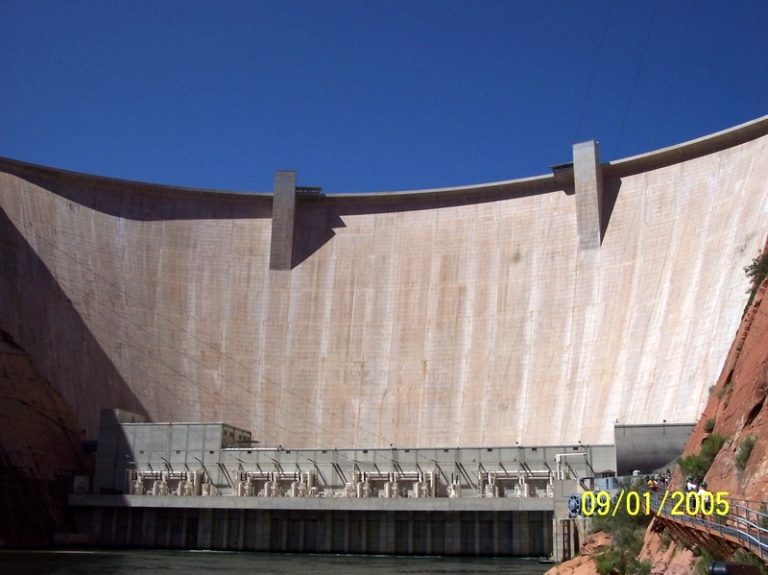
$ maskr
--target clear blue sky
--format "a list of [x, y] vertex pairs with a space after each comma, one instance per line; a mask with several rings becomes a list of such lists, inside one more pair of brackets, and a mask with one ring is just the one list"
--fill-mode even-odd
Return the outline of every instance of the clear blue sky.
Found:
[[321, 0], [231, 1], [72, 1], [0, 0], [0, 155], [62, 168], [136, 180], [221, 189], [270, 191], [275, 169], [297, 169], [299, 185], [320, 185], [327, 192], [373, 191], [448, 186], [547, 174], [551, 165], [569, 161], [574, 141], [599, 139], [603, 160], [616, 159], [694, 138], [768, 114], [768, 1], [708, 0], [589, 1]]

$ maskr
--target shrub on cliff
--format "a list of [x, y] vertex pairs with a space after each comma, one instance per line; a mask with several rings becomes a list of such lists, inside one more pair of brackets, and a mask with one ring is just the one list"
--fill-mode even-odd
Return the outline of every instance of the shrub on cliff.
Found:
[[739, 470], [744, 470], [750, 457], [753, 448], [756, 442], [756, 438], [752, 436], [748, 436], [741, 444], [738, 452], [734, 459], [735, 465]]
[[[615, 547], [607, 551], [597, 555], [594, 558], [597, 571], [602, 575], [649, 575], [652, 565], [649, 561], [638, 561], [636, 556], [632, 556]], [[638, 547], [637, 553], [640, 548]]]
[[[648, 575], [651, 568], [651, 563], [646, 561], [640, 562], [637, 558], [643, 543], [644, 534], [652, 516], [641, 513], [630, 515], [627, 511], [626, 505], [620, 505], [616, 510], [616, 514], [610, 513], [605, 516], [595, 515], [593, 521], [593, 531], [604, 531], [611, 535], [614, 544], [606, 550], [593, 556], [597, 570], [602, 575], [626, 574], [631, 575]], [[637, 491], [637, 488], [631, 487], [626, 491]]]
[[736, 551], [730, 560], [741, 565], [756, 567], [762, 575], [768, 575], [768, 565], [762, 560], [754, 554], [748, 551], [740, 549]]
[[768, 250], [767, 250], [753, 260], [749, 265], [744, 268], [745, 273], [750, 280], [751, 285], [749, 290], [746, 292], [751, 294], [750, 295], [746, 310], [751, 303], [760, 285], [768, 274]]
[[709, 571], [710, 566], [715, 558], [712, 554], [704, 548], [699, 548], [694, 552], [698, 557], [694, 565], [693, 575], [709, 575], [710, 569]]
[[711, 434], [702, 443], [699, 454], [694, 454], [684, 457], [679, 457], [677, 461], [679, 465], [685, 474], [694, 476], [698, 480], [702, 479], [708, 471], [727, 438], [718, 434]]
[[736, 564], [740, 566], [746, 566], [757, 567], [760, 575], [768, 575], [768, 565], [751, 552], [741, 549], [738, 550], [730, 556], [724, 555], [720, 552], [711, 552], [703, 548], [698, 548], [693, 553], [698, 556], [691, 575], [708, 575], [710, 572], [710, 567], [713, 561], [728, 561]]

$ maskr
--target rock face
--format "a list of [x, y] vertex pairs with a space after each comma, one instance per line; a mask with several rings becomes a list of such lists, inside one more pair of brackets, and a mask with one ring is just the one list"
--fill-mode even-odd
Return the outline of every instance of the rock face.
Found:
[[270, 270], [272, 196], [220, 193], [123, 182], [0, 160], [0, 326], [31, 354], [39, 370], [68, 401], [91, 437], [95, 434], [99, 409], [110, 406], [141, 413], [156, 421], [225, 421], [250, 430], [262, 444], [322, 447], [549, 445], [613, 443], [613, 424], [689, 423], [697, 418], [724, 359], [745, 302], [741, 270], [763, 245], [768, 204], [768, 119], [657, 153], [603, 165], [602, 228], [589, 244], [580, 243], [576, 195], [556, 175], [454, 190], [373, 195], [303, 196], [296, 202], [292, 270]]
[[[756, 500], [768, 500], [768, 383], [768, 278], [760, 287], [740, 326], [722, 372], [712, 392], [699, 422], [683, 454], [696, 453], [707, 434], [705, 427], [708, 421], [714, 420], [713, 432], [728, 438], [706, 476], [709, 489], [713, 491], [727, 491], [731, 497]], [[743, 470], [736, 467], [736, 459], [743, 443], [749, 436], [756, 441]]]
[[646, 533], [644, 544], [639, 557], [640, 561], [650, 561], [652, 565], [651, 575], [691, 575], [696, 558], [691, 551], [673, 541], [666, 545], [662, 542], [661, 536], [649, 529]]
[[598, 575], [598, 570], [591, 556], [612, 544], [611, 538], [607, 533], [598, 532], [590, 535], [581, 547], [579, 555], [568, 561], [566, 561], [547, 571], [546, 575]]
[[[683, 456], [698, 453], [705, 438], [712, 432], [728, 438], [705, 477], [710, 491], [726, 491], [731, 498], [764, 501], [768, 498], [768, 376], [768, 277], [759, 288], [738, 329], [721, 374], [712, 390], [706, 406], [684, 450]], [[689, 550], [682, 549], [673, 542], [668, 548], [661, 545], [659, 535], [648, 529], [641, 558], [650, 560], [653, 564], [652, 574], [691, 574], [695, 558]], [[747, 437], [755, 438], [754, 446], [743, 470], [736, 467], [736, 458], [742, 444]], [[681, 485], [685, 479], [678, 468], [673, 477], [673, 485]]]
[[81, 429], [67, 404], [48, 382], [40, 376], [27, 353], [14, 343], [8, 334], [0, 332], [0, 450], [0, 546], [50, 545], [55, 531], [67, 530], [66, 495], [71, 492], [73, 476], [87, 472], [88, 465], [81, 447]]

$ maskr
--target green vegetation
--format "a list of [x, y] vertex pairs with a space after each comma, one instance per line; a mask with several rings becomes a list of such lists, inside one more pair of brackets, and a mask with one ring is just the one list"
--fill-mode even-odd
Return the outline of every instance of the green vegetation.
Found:
[[[640, 562], [637, 557], [642, 547], [644, 535], [651, 517], [641, 513], [631, 517], [626, 511], [626, 506], [621, 506], [615, 516], [607, 515], [603, 517], [594, 516], [592, 531], [603, 531], [611, 535], [613, 542], [613, 546], [606, 550], [596, 554], [594, 559], [598, 572], [602, 575], [618, 574], [637, 575], [649, 575], [652, 565], [649, 561]], [[636, 491], [636, 487], [631, 489]]]
[[768, 565], [754, 554], [745, 550], [737, 550], [729, 560], [743, 565], [758, 567], [762, 575], [768, 575]]
[[711, 433], [714, 429], [716, 421], [714, 418], [710, 418], [705, 422], [704, 427], [704, 431], [707, 433]]
[[698, 552], [699, 556], [695, 563], [693, 571], [693, 575], [708, 575], [710, 566], [712, 562], [715, 558], [705, 549], [701, 548]]
[[710, 434], [702, 443], [699, 454], [692, 454], [686, 457], [678, 457], [678, 464], [685, 474], [694, 476], [698, 480], [702, 479], [708, 471], [727, 438], [717, 434]]
[[600, 575], [624, 574], [633, 575], [649, 575], [653, 563], [646, 561], [639, 562], [636, 558], [629, 558], [615, 549], [617, 548], [611, 548], [610, 550], [595, 556], [594, 560], [596, 565], [597, 570]]
[[751, 285], [749, 290], [746, 292], [751, 294], [745, 310], [749, 308], [760, 285], [768, 274], [768, 250], [754, 259], [749, 265], [744, 268], [744, 271], [750, 280]]
[[756, 438], [752, 436], [749, 436], [743, 440], [741, 444], [738, 452], [734, 460], [736, 467], [740, 470], [744, 470], [750, 457], [753, 448], [756, 442]]
[[722, 387], [718, 391], [718, 399], [722, 400], [724, 396], [730, 387], [732, 383], [733, 375], [733, 370], [732, 368]]
[[759, 567], [761, 575], [768, 575], [768, 566], [759, 558], [751, 552], [744, 550], [737, 550], [732, 556], [728, 557], [718, 553], [714, 554], [705, 548], [694, 549], [694, 554], [698, 556], [692, 572], [695, 575], [708, 575], [710, 566], [713, 561], [726, 561], [738, 564]]

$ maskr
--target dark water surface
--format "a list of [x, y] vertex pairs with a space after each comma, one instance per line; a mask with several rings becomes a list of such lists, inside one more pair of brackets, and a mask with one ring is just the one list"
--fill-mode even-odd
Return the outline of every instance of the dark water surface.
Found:
[[550, 565], [539, 564], [536, 560], [497, 558], [460, 558], [304, 555], [228, 552], [184, 551], [6, 551], [0, 552], [0, 573], [27, 575], [56, 574], [60, 575], [103, 574], [139, 575], [160, 574], [199, 575], [214, 573], [241, 575], [249, 574], [322, 575], [361, 575], [416, 574], [452, 575], [493, 574], [538, 575], [544, 573]]

